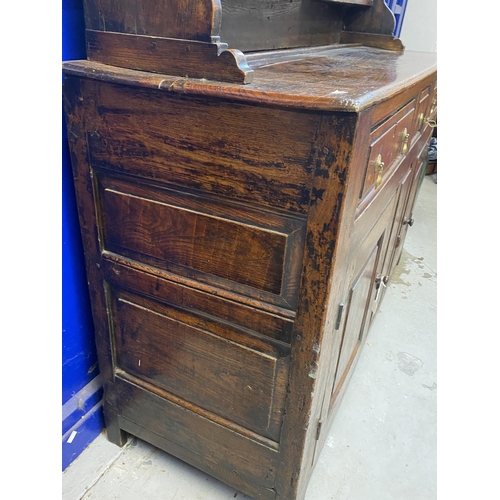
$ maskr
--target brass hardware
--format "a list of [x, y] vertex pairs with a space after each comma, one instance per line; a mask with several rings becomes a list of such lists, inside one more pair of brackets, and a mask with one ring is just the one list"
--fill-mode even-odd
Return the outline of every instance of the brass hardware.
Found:
[[407, 130], [407, 128], [406, 127], [403, 131], [402, 136], [403, 139], [402, 154], [406, 154], [408, 150], [408, 144], [410, 135]]
[[435, 97], [434, 97], [431, 104], [431, 108], [429, 114], [432, 115], [434, 113], [437, 102], [437, 98]]
[[424, 121], [424, 122], [432, 128], [436, 128], [437, 126], [437, 122], [434, 120], [430, 120], [429, 118], [425, 118]]
[[409, 225], [410, 227], [413, 226], [414, 222], [414, 219], [413, 218], [407, 219], [409, 218], [405, 218], [403, 222], [403, 225]]
[[377, 173], [377, 177], [375, 183], [376, 187], [380, 186], [380, 185], [382, 181], [382, 175], [385, 164], [382, 160], [381, 154], [379, 154], [376, 159], [375, 162], [375, 170]]
[[[424, 123], [428, 125], [432, 128], [436, 128], [437, 124], [435, 120], [431, 120], [428, 116], [427, 119], [424, 115], [424, 113], [420, 113], [418, 117], [418, 128], [420, 128]], [[431, 116], [433, 112], [433, 110], [431, 110], [430, 115]]]

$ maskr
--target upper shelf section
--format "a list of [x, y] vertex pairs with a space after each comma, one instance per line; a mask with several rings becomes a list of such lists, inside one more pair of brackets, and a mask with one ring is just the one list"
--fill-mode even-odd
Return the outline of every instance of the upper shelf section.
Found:
[[405, 48], [392, 34], [395, 24], [394, 16], [383, 0], [118, 0], [84, 0], [88, 59], [113, 66], [162, 74], [235, 83], [251, 83], [254, 74], [247, 62], [245, 53], [302, 47], [304, 48], [347, 43], [359, 43], [363, 45], [401, 51]]

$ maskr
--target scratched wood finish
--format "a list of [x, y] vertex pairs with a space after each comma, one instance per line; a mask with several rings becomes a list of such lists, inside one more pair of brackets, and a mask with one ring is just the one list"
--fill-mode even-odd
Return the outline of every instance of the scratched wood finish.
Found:
[[421, 80], [436, 72], [436, 54], [423, 52], [393, 52], [357, 46], [329, 46], [326, 47], [257, 53], [245, 56], [249, 65], [254, 71], [253, 83], [249, 85], [238, 85], [222, 82], [201, 82], [195, 79], [188, 79], [137, 71], [119, 69], [102, 64], [88, 61], [72, 61], [63, 63], [64, 73], [85, 77], [94, 80], [111, 82], [134, 86], [138, 89], [150, 88], [159, 89], [181, 95], [200, 96], [273, 106], [277, 105], [302, 110], [350, 111], [359, 112], [377, 104], [377, 120], [392, 113], [406, 102], [406, 90], [420, 84]]
[[[64, 94], [77, 197], [96, 327], [96, 337], [105, 385], [105, 415], [111, 441], [121, 444], [126, 431], [148, 441], [256, 499], [303, 500], [311, 474], [365, 342], [367, 333], [383, 297], [379, 278], [389, 277], [400, 255], [409, 226], [431, 128], [415, 119], [418, 110], [429, 114], [436, 79], [434, 62], [415, 54], [398, 54], [359, 47], [262, 53], [247, 58], [254, 71], [254, 83], [243, 87], [232, 84], [174, 80], [125, 69], [107, 68], [91, 62], [67, 64]], [[371, 146], [385, 128], [402, 125], [411, 132], [407, 150], [396, 153], [380, 187], [362, 196]], [[345, 88], [348, 96], [334, 92]]]

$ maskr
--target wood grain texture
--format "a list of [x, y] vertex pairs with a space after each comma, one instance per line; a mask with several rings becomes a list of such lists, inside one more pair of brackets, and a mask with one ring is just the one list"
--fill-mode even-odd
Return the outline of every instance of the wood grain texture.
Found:
[[195, 466], [241, 491], [246, 491], [256, 499], [273, 499], [277, 496], [273, 488], [277, 465], [278, 453], [274, 450], [240, 435], [164, 398], [154, 388], [144, 389], [118, 375], [117, 380], [118, 389], [122, 395], [120, 409], [120, 425], [126, 430]]
[[325, 332], [326, 312], [325, 305], [329, 297], [331, 274], [334, 266], [338, 232], [338, 223], [342, 209], [347, 171], [350, 164], [355, 127], [357, 118], [355, 114], [324, 115], [317, 130], [316, 155], [316, 167], [314, 173], [314, 189], [322, 192], [322, 196], [310, 207], [306, 237], [303, 268], [301, 279], [301, 292], [294, 329], [294, 340], [292, 344], [292, 360], [282, 435], [282, 460], [276, 482], [277, 498], [303, 498], [311, 471], [311, 462], [315, 447], [317, 399], [313, 397], [317, 390], [318, 365]]
[[222, 15], [221, 40], [236, 48], [245, 52], [250, 51], [332, 44], [338, 42], [342, 25], [342, 6], [313, 1], [295, 0], [260, 0], [256, 2], [244, 0], [222, 0]]
[[87, 29], [121, 33], [196, 40], [210, 42], [214, 36], [219, 36], [221, 16], [220, 0], [84, 0], [85, 18]]
[[88, 156], [87, 140], [85, 140], [86, 114], [83, 102], [84, 89], [85, 85], [82, 80], [69, 77], [65, 79], [63, 90], [63, 102], [64, 106], [77, 204], [85, 261], [93, 320], [95, 328], [95, 336], [100, 373], [104, 391], [103, 400], [103, 407], [108, 439], [119, 446], [123, 446], [127, 439], [126, 435], [121, 429], [118, 422], [118, 415], [115, 386], [113, 347], [108, 325], [106, 288], [102, 284], [99, 270], [100, 258], [97, 218], [95, 211], [95, 201], [93, 195], [93, 184], [87, 162]]
[[288, 362], [267, 353], [258, 351], [224, 338], [220, 334], [227, 326], [219, 324], [216, 319], [201, 318], [186, 311], [146, 299], [135, 294], [117, 291], [114, 295], [112, 312], [116, 347], [117, 368], [150, 382], [156, 386], [170, 392], [193, 404], [252, 430], [278, 442], [285, 396]]
[[181, 266], [265, 291], [295, 301], [297, 294], [299, 269], [293, 263], [300, 259], [302, 253], [304, 228], [300, 221], [283, 220], [270, 215], [263, 221], [265, 214], [261, 214], [261, 222], [246, 216], [242, 209], [232, 207], [232, 219], [211, 209], [210, 201], [205, 202], [178, 194], [149, 187], [141, 188], [130, 183], [102, 178], [101, 198], [103, 218], [102, 223], [103, 249], [134, 258], [140, 261], [152, 256], [161, 268], [175, 270]]
[[396, 109], [391, 99], [436, 73], [436, 53], [387, 51], [374, 48], [332, 46], [305, 54], [298, 48], [296, 60], [283, 61], [279, 50], [262, 58], [259, 53], [254, 57], [246, 56], [250, 67], [254, 70], [254, 79], [251, 84], [242, 86], [222, 82], [218, 83], [120, 69], [88, 61], [72, 61], [63, 64], [63, 72], [98, 80], [119, 83], [138, 88], [153, 88], [182, 95], [201, 96], [306, 110], [345, 111], [359, 112], [371, 106], [388, 103], [381, 111], [387, 114]]
[[[221, 295], [221, 291], [211, 286], [206, 290], [195, 289], [196, 283], [190, 283], [191, 287], [154, 274], [153, 270], [142, 267], [134, 268], [130, 264], [120, 263], [110, 259], [109, 254], [103, 253], [102, 269], [106, 281], [129, 290], [134, 290], [141, 294], [183, 309], [194, 311], [202, 317], [214, 318], [213, 313], [217, 312], [217, 319], [221, 322], [233, 325], [233, 329], [226, 329], [225, 334], [227, 338], [246, 345], [251, 348], [267, 351], [277, 356], [282, 356], [288, 354], [293, 324], [292, 318], [258, 308], [256, 303], [245, 303], [244, 297], [234, 297], [226, 298]], [[168, 277], [176, 278], [173, 274]]]
[[228, 50], [225, 44], [166, 38], [91, 30], [86, 30], [86, 38], [87, 56], [89, 60], [98, 62], [113, 66], [156, 73], [236, 83], [250, 83], [253, 78], [253, 71], [249, 68], [243, 53], [235, 49]]
[[[280, 110], [273, 112], [262, 107], [246, 106], [238, 103], [212, 100], [194, 100], [158, 91], [152, 92], [131, 87], [101, 84], [98, 91], [98, 105], [92, 113], [93, 117], [88, 137], [92, 165], [171, 184], [244, 202], [257, 203], [264, 207], [288, 210], [304, 215], [310, 202], [310, 172], [312, 168], [311, 146], [314, 140], [314, 132], [318, 117], [312, 114]], [[144, 108], [144, 99], [149, 103]]]
[[[391, 272], [410, 226], [403, 221], [411, 215], [431, 128], [417, 126], [416, 112], [435, 92], [435, 67], [432, 58], [359, 47], [327, 48], [255, 54], [247, 58], [255, 73], [254, 83], [244, 86], [177, 79], [88, 63], [71, 63], [64, 83], [84, 246], [89, 257], [89, 289], [95, 289], [96, 329], [105, 333], [99, 341], [104, 350], [100, 360], [108, 377], [107, 415], [116, 436], [124, 431], [134, 433], [255, 498], [283, 500], [303, 500], [309, 478], [327, 436], [326, 430], [345, 392], [383, 294], [377, 294], [377, 278]], [[360, 210], [369, 147], [393, 127], [413, 130], [407, 153], [396, 153], [382, 185]], [[287, 303], [282, 291], [295, 289], [296, 301]], [[337, 318], [340, 302], [347, 306], [344, 316]], [[167, 269], [164, 264], [169, 258], [177, 263]], [[256, 261], [246, 266], [246, 254]]]
[[[370, 137], [370, 145], [368, 155], [368, 159], [365, 165], [365, 171], [358, 209], [358, 214], [362, 212], [372, 200], [380, 191], [382, 185], [391, 174], [395, 165], [395, 161], [403, 154], [402, 150], [404, 139], [403, 135], [406, 130], [409, 135], [409, 142], [416, 137], [415, 121], [416, 99], [413, 99], [403, 107], [388, 120], [371, 132]], [[384, 164], [382, 172], [376, 169], [376, 163], [379, 155]], [[375, 183], [380, 173], [381, 185], [377, 186]]]

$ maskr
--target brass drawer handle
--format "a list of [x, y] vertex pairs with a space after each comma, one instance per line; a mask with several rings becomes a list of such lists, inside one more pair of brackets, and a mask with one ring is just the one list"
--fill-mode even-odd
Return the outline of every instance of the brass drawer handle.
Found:
[[377, 177], [375, 183], [376, 188], [379, 187], [382, 181], [382, 175], [385, 164], [382, 160], [381, 154], [379, 154], [376, 159], [375, 162], [375, 170], [377, 173]]
[[418, 118], [418, 127], [420, 128], [424, 123], [428, 125], [432, 128], [436, 128], [437, 126], [437, 122], [434, 120], [429, 119], [428, 117], [426, 118], [423, 113], [420, 113], [419, 117]]
[[430, 118], [426, 118], [425, 117], [424, 122], [432, 128], [436, 128], [437, 126], [437, 122], [434, 120], [428, 119]]
[[408, 144], [410, 135], [407, 130], [407, 128], [406, 127], [403, 131], [402, 136], [403, 141], [402, 150], [402, 154], [406, 154], [408, 150]]

